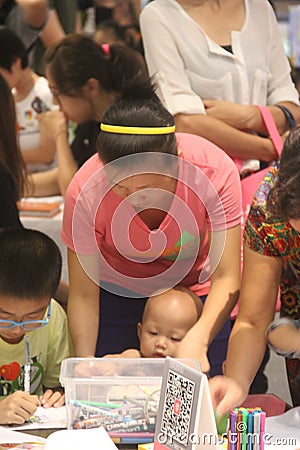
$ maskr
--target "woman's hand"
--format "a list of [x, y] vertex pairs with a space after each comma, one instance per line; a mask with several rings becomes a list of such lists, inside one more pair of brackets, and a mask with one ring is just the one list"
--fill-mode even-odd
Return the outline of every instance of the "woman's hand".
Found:
[[12, 394], [4, 398], [0, 402], [0, 424], [22, 424], [32, 416], [35, 412], [37, 408], [40, 404], [38, 397], [35, 395], [31, 395], [25, 392], [21, 391], [17, 391]]
[[183, 339], [178, 346], [175, 357], [185, 359], [197, 359], [200, 363], [200, 368], [202, 372], [208, 374], [210, 370], [210, 365], [208, 360], [207, 355], [208, 346], [203, 342], [199, 338], [199, 333], [195, 332], [192, 328], [186, 335]]
[[241, 130], [245, 130], [250, 129], [251, 123], [254, 117], [260, 114], [258, 109], [253, 105], [242, 105], [227, 101], [215, 100], [204, 100], [203, 102], [206, 109], [206, 114], [209, 116], [222, 121], [233, 127]]
[[65, 397], [64, 393], [58, 390], [56, 391], [50, 390], [52, 389], [47, 389], [44, 393], [40, 398], [40, 402], [43, 407], [46, 408], [54, 407], [57, 408], [63, 406], [65, 403]]
[[218, 375], [214, 377], [209, 380], [209, 385], [213, 404], [214, 410], [216, 410], [217, 414], [222, 415], [227, 412], [234, 407], [242, 404], [248, 394], [247, 390], [242, 388], [237, 382], [230, 378], [225, 376]]
[[64, 134], [67, 140], [68, 134], [68, 125], [66, 117], [62, 111], [58, 110], [53, 110], [51, 111], [47, 111], [37, 115], [37, 120], [39, 121], [41, 133], [47, 136], [51, 136], [56, 142], [59, 135]]

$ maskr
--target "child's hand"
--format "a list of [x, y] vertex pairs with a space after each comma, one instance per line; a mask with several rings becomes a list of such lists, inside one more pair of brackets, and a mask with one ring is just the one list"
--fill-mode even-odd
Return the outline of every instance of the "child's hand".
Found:
[[4, 398], [0, 402], [0, 424], [22, 424], [34, 414], [36, 410], [40, 403], [36, 395], [31, 395], [25, 392], [21, 391], [17, 391], [12, 394]]
[[52, 391], [51, 389], [47, 389], [44, 393], [40, 398], [40, 402], [43, 407], [46, 408], [55, 407], [55, 408], [63, 406], [65, 403], [65, 394], [59, 391]]

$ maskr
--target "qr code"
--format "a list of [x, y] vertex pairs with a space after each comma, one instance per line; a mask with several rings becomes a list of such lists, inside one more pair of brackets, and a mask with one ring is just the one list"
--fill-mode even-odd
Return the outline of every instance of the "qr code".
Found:
[[169, 369], [166, 387], [161, 424], [161, 431], [167, 436], [171, 437], [172, 441], [176, 441], [180, 444], [185, 446], [188, 444], [190, 424], [195, 388], [195, 383], [191, 380]]

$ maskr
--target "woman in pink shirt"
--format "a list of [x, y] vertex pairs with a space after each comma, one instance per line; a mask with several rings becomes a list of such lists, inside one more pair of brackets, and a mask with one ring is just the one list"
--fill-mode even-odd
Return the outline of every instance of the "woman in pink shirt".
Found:
[[196, 135], [176, 134], [172, 115], [162, 106], [149, 82], [136, 83], [127, 97], [108, 108], [104, 115], [97, 143], [98, 154], [91, 157], [73, 178], [66, 195], [62, 238], [68, 247], [69, 257], [70, 292], [68, 308], [70, 328], [77, 356], [101, 356], [107, 353], [118, 353], [127, 348], [138, 348], [136, 325], [140, 320], [147, 297], [161, 289], [166, 290], [179, 285], [187, 287], [200, 296], [204, 303], [202, 315], [178, 346], [176, 357], [189, 357], [199, 359], [203, 371], [213, 375], [221, 372], [226, 353], [229, 328], [228, 317], [238, 297], [240, 274], [240, 186], [238, 173], [231, 159], [215, 145]]

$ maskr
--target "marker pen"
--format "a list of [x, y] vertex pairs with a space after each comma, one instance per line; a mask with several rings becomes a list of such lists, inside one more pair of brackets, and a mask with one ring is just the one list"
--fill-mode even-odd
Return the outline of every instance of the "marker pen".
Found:
[[100, 416], [94, 416], [91, 418], [81, 420], [74, 422], [74, 423], [73, 427], [76, 429], [86, 429], [99, 427], [105, 425], [105, 421], [103, 416], [102, 415]]
[[229, 450], [236, 450], [237, 448], [237, 442], [236, 423], [237, 413], [233, 410], [232, 409], [229, 413], [229, 421], [228, 440], [228, 446]]
[[243, 419], [242, 414], [239, 409], [239, 411], [237, 414], [236, 424], [237, 442], [237, 450], [242, 450], [242, 437], [243, 423]]
[[261, 412], [259, 411], [254, 411], [253, 416], [254, 423], [253, 428], [254, 432], [253, 435], [254, 439], [253, 446], [253, 450], [260, 450], [260, 418]]
[[261, 412], [260, 417], [260, 450], [264, 450], [264, 440], [265, 428], [266, 414], [265, 412]]
[[243, 426], [241, 430], [241, 449], [243, 450], [247, 450], [247, 441], [248, 423], [248, 410], [246, 409], [242, 409], [242, 424]]
[[253, 410], [251, 410], [253, 409], [249, 410], [248, 419], [248, 425], [247, 436], [248, 450], [252, 450], [253, 448], [253, 435], [254, 431], [253, 429], [254, 423]]

